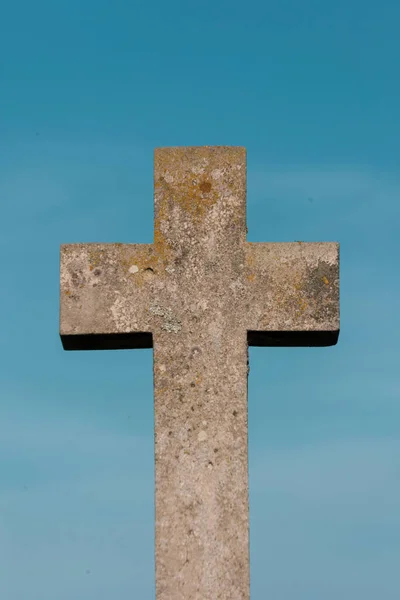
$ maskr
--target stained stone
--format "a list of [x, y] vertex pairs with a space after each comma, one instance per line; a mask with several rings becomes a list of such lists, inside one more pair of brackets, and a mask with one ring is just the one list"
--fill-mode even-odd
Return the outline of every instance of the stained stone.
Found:
[[248, 439], [247, 398], [248, 346], [326, 346], [336, 344], [339, 332], [339, 247], [337, 243], [250, 243], [246, 241], [246, 155], [244, 147], [180, 147], [155, 150], [155, 219], [153, 244], [77, 244], [61, 246], [61, 337], [65, 350], [92, 349], [153, 348], [155, 420], [156, 600], [249, 600]]

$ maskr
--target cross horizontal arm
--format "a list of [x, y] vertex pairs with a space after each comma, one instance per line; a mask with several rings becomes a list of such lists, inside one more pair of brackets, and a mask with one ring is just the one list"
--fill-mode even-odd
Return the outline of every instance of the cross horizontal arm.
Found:
[[60, 333], [64, 349], [71, 350], [86, 349], [148, 348], [152, 346], [151, 331], [151, 321], [153, 317], [151, 310], [151, 283], [160, 266], [151, 244], [72, 244], [61, 246], [60, 277]]
[[245, 249], [246, 263], [246, 274], [248, 283], [250, 308], [247, 321], [248, 337], [249, 344], [255, 346], [325, 346], [337, 344], [339, 332], [339, 243], [314, 243], [294, 242], [292, 243], [246, 243]]

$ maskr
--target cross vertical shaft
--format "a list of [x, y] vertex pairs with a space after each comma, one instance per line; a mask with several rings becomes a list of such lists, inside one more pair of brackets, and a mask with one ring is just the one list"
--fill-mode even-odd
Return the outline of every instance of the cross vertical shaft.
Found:
[[170, 274], [174, 296], [166, 303], [186, 320], [172, 344], [168, 326], [154, 336], [154, 353], [156, 496], [156, 576], [157, 598], [181, 600], [207, 598], [247, 599], [249, 595], [248, 526], [247, 393], [247, 339], [240, 312], [236, 314], [233, 288], [240, 280], [244, 270], [245, 214], [245, 155], [241, 149], [231, 149], [229, 154], [218, 149], [194, 149], [185, 153], [160, 151], [155, 157], [155, 243], [160, 245], [160, 251], [174, 254], [174, 267]]

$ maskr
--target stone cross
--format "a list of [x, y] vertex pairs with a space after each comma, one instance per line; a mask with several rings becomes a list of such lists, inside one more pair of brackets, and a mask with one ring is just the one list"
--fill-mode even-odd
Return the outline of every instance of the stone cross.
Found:
[[248, 346], [326, 346], [336, 344], [339, 332], [339, 248], [337, 243], [250, 243], [246, 241], [246, 152], [242, 147], [180, 147], [155, 150], [155, 209], [154, 244], [77, 244], [61, 246], [61, 338], [65, 350], [153, 348], [154, 364], [155, 436], [155, 551], [157, 600], [249, 600], [248, 438], [247, 402]]

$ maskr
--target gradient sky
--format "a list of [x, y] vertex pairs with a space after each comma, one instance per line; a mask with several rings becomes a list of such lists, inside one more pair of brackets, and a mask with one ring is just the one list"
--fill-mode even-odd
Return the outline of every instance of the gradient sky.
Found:
[[0, 22], [0, 256], [1, 287], [0, 386], [0, 597], [6, 600], [154, 600], [152, 351], [64, 353], [58, 335], [59, 285], [59, 244], [71, 242], [151, 242], [153, 233], [153, 147], [188, 145], [244, 145], [248, 152], [248, 224], [250, 241], [339, 241], [341, 245], [341, 332], [338, 345], [330, 348], [251, 349], [249, 389], [251, 560], [252, 600], [398, 600], [400, 596], [400, 403], [399, 347], [400, 97], [400, 5], [399, 1], [337, 0], [218, 2], [107, 0], [15, 0], [2, 3]]

